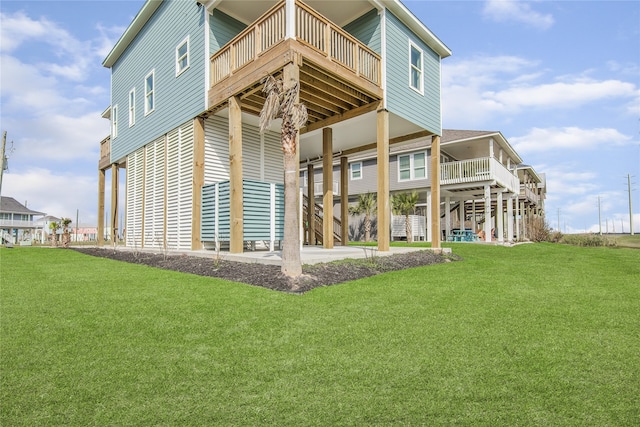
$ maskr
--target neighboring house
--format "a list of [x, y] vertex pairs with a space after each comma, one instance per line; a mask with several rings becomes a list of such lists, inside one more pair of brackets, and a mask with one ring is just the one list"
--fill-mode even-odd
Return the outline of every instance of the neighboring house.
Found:
[[34, 217], [44, 215], [44, 213], [31, 210], [11, 197], [6, 197], [2, 196], [0, 199], [0, 238], [3, 243], [7, 242], [11, 243], [24, 242], [30, 245], [34, 237], [38, 227]]
[[[531, 166], [521, 165], [522, 160], [500, 132], [490, 131], [450, 130], [444, 129], [440, 146], [440, 201], [438, 210], [442, 219], [440, 230], [443, 238], [451, 238], [453, 229], [467, 229], [485, 236], [485, 240], [511, 241], [526, 237], [526, 219], [543, 215], [545, 188], [544, 182]], [[432, 236], [431, 219], [432, 161], [430, 140], [426, 139], [407, 143], [401, 142], [390, 147], [389, 162], [389, 187], [391, 193], [417, 191], [419, 198], [416, 214], [424, 217], [427, 239]], [[349, 157], [348, 173], [349, 203], [355, 203], [358, 194], [376, 191], [377, 171], [377, 154], [372, 150]], [[314, 168], [314, 194], [322, 195], [322, 184], [315, 184], [323, 171]], [[333, 164], [334, 187], [338, 187], [341, 180], [338, 164]], [[303, 171], [301, 185], [306, 193], [310, 181], [308, 171]], [[334, 206], [339, 204], [338, 193], [334, 193]]]
[[[36, 240], [39, 240], [42, 244], [46, 241], [50, 240], [51, 231], [50, 224], [54, 222], [60, 224], [62, 219], [54, 216], [48, 215], [37, 220], [36, 223], [38, 229], [36, 233]], [[57, 234], [62, 234], [62, 230], [59, 228]]]
[[[388, 156], [389, 147], [401, 141], [417, 141], [425, 147], [438, 147], [441, 133], [441, 60], [452, 52], [398, 0], [303, 1], [293, 0], [246, 2], [234, 0], [185, 1], [171, 0], [148, 0], [102, 64], [111, 69], [111, 104], [102, 115], [111, 120], [111, 135], [100, 143], [98, 237], [103, 244], [106, 170], [111, 170], [111, 229], [114, 234], [124, 229], [127, 246], [178, 249], [197, 249], [228, 241], [231, 252], [241, 252], [247, 242], [262, 240], [272, 242], [282, 239], [282, 203], [283, 163], [279, 131], [258, 132], [258, 116], [265, 102], [261, 81], [267, 73], [300, 84], [300, 101], [308, 108], [309, 122], [300, 132], [299, 159], [322, 159], [327, 166], [339, 157], [343, 174], [356, 173], [344, 169], [352, 157], [374, 148], [384, 161], [377, 162], [375, 189], [380, 205], [389, 206], [391, 166]], [[125, 224], [118, 224], [118, 174], [126, 168]], [[333, 223], [323, 227], [323, 246], [332, 248], [334, 237]], [[325, 174], [324, 198], [333, 200], [332, 175]], [[384, 209], [377, 215], [380, 229], [390, 226], [390, 214]], [[389, 250], [389, 235], [377, 236], [380, 250]], [[333, 203], [324, 203], [323, 217], [333, 217]], [[341, 204], [341, 216], [346, 217], [346, 202]], [[341, 188], [342, 198], [351, 193], [348, 188]]]

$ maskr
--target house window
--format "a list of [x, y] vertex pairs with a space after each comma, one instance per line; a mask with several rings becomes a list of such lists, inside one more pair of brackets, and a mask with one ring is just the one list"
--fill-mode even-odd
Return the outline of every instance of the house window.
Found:
[[410, 43], [409, 49], [410, 61], [410, 87], [415, 90], [421, 94], [423, 94], [423, 52], [418, 46], [411, 42]]
[[135, 123], [135, 88], [133, 88], [129, 93], [129, 127], [133, 126]]
[[176, 76], [180, 75], [183, 72], [189, 67], [189, 37], [187, 36], [176, 48]]
[[398, 177], [399, 181], [415, 180], [420, 179], [425, 179], [427, 173], [426, 162], [427, 158], [426, 153], [417, 153], [398, 156]]
[[359, 162], [355, 163], [351, 163], [350, 166], [350, 174], [351, 180], [357, 180], [362, 178], [362, 162]]
[[155, 105], [154, 101], [155, 91], [155, 85], [154, 80], [155, 71], [151, 71], [145, 78], [145, 115], [146, 115], [154, 111]]
[[118, 105], [116, 104], [112, 109], [112, 115], [111, 113], [112, 119], [112, 137], [114, 140], [117, 136], [118, 128]]

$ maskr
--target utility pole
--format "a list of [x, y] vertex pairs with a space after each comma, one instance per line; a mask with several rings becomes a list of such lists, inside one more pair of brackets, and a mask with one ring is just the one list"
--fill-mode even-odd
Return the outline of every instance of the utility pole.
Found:
[[557, 229], [560, 233], [561, 232], [560, 217], [560, 208], [558, 208], [557, 211]]
[[630, 235], [634, 235], [633, 215], [632, 204], [632, 193], [631, 180], [631, 176], [629, 173], [627, 176], [628, 194], [629, 206], [630, 228]]
[[79, 213], [79, 209], [77, 209], [76, 214], [76, 228], [75, 232], [76, 242], [78, 242], [78, 223]]
[[599, 225], [599, 235], [602, 236], [602, 232], [601, 215], [601, 198], [602, 197], [598, 196], [598, 207]]
[[2, 183], [2, 179], [4, 171], [6, 167], [6, 161], [5, 157], [6, 143], [7, 132], [3, 130], [2, 143], [0, 154], [0, 193], [1, 195]]

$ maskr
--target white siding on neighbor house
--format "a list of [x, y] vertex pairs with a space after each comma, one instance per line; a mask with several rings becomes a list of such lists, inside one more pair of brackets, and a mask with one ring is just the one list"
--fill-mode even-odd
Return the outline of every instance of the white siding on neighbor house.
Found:
[[194, 139], [193, 120], [182, 126], [169, 132], [167, 136], [167, 231], [166, 236], [168, 249], [191, 249], [192, 223], [193, 181]]
[[165, 138], [164, 136], [145, 146], [146, 153], [145, 160], [145, 181], [144, 185], [145, 189], [144, 212], [144, 247], [164, 248], [164, 235], [165, 219], [164, 215], [165, 205]]
[[[261, 137], [258, 128], [244, 123], [242, 127], [243, 151], [243, 179], [250, 179], [274, 183], [283, 183], [283, 161], [279, 135], [273, 132], [267, 132]], [[212, 116], [205, 119], [205, 185], [229, 180], [229, 141], [228, 120], [222, 117]]]

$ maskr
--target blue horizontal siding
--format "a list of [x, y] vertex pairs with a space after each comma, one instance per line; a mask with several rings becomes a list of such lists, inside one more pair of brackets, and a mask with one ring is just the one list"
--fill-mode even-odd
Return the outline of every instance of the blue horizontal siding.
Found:
[[[194, 1], [165, 0], [112, 67], [111, 84], [111, 106], [118, 105], [118, 136], [111, 141], [111, 161], [115, 162], [149, 142], [177, 127], [203, 111], [205, 106], [204, 74], [204, 29], [203, 8]], [[154, 97], [155, 111], [145, 116], [144, 111], [144, 78], [151, 70], [155, 70], [155, 90]], [[189, 35], [189, 59], [190, 67], [176, 77], [175, 56], [176, 47]], [[135, 87], [136, 99], [136, 118], [134, 126], [129, 127], [128, 112], [128, 93]]]
[[[251, 180], [243, 180], [243, 241], [270, 240], [270, 211], [271, 183]], [[218, 222], [218, 228], [217, 233], [220, 241], [230, 240], [230, 186], [229, 181], [219, 183], [202, 186], [202, 193], [201, 238], [203, 242], [214, 242], [216, 235], [215, 222], [216, 218], [215, 189], [217, 184], [219, 193]], [[275, 203], [275, 240], [282, 240], [284, 236], [284, 185], [275, 183], [276, 198]]]
[[381, 55], [381, 30], [380, 17], [376, 8], [370, 11], [345, 26], [344, 29], [375, 52]]

